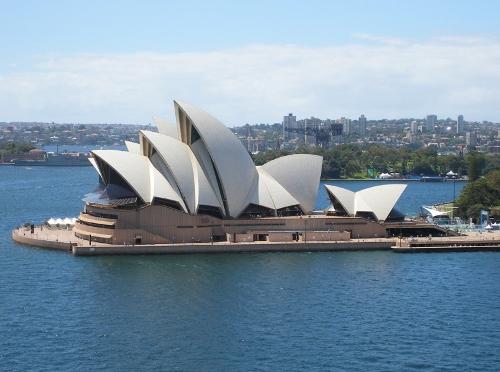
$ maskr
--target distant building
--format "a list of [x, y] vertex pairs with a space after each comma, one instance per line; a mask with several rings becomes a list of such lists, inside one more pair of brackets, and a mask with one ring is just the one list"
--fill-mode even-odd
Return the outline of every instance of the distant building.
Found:
[[286, 128], [295, 129], [297, 128], [296, 116], [295, 116], [291, 113], [290, 113], [286, 116], [284, 116], [283, 121], [283, 138], [285, 141], [295, 137], [295, 134], [291, 132], [287, 132]]
[[351, 119], [345, 118], [346, 117], [342, 117], [336, 121], [340, 123], [343, 125], [343, 134], [347, 136], [351, 134], [352, 134], [353, 130], [352, 129], [352, 123]]
[[312, 145], [316, 144], [316, 136], [313, 134], [321, 127], [322, 123], [323, 122], [319, 119], [314, 117], [309, 118], [311, 119], [305, 119], [303, 120], [304, 124], [304, 143]]
[[459, 115], [457, 119], [456, 133], [458, 134], [462, 134], [464, 131], [464, 119], [463, 115]]
[[478, 146], [477, 145], [477, 134], [474, 132], [466, 132], [466, 145], [472, 147]]
[[426, 120], [426, 130], [429, 134], [430, 133], [434, 132], [434, 130], [437, 120], [437, 116], [433, 114], [431, 115], [427, 115]]
[[412, 121], [410, 125], [410, 130], [411, 134], [416, 135], [418, 132], [418, 122], [416, 121]]
[[359, 118], [358, 122], [359, 128], [359, 133], [361, 136], [365, 136], [366, 134], [367, 120], [365, 116], [363, 115], [362, 114]]

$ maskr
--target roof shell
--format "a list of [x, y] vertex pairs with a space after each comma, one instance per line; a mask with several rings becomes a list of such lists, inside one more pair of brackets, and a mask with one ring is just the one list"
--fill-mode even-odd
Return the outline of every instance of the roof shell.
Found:
[[[257, 172], [254, 164], [248, 152], [234, 134], [220, 121], [204, 111], [191, 105], [177, 101], [174, 101], [176, 112], [181, 111], [188, 117], [191, 123], [195, 128], [204, 144], [209, 154], [220, 181], [221, 195], [225, 195], [226, 202], [229, 216], [236, 218], [243, 211], [246, 206], [246, 202], [257, 178]], [[192, 136], [190, 134], [182, 140], [189, 145], [188, 139]], [[183, 133], [182, 122], [177, 122], [180, 128], [179, 132]]]
[[178, 130], [178, 126], [175, 124], [169, 122], [163, 118], [156, 116], [154, 117], [153, 118], [153, 122], [157, 128], [159, 133], [178, 139], [180, 139], [180, 136]]
[[160, 172], [155, 168], [151, 162], [149, 162], [150, 181], [151, 193], [152, 197], [150, 201], [154, 198], [158, 198], [175, 201], [180, 205], [184, 212], [188, 212], [182, 199], [170, 184]]
[[139, 154], [141, 154], [140, 144], [135, 142], [127, 141], [125, 141], [125, 143], [127, 150], [128, 151], [132, 153]]
[[183, 207], [182, 200], [165, 178], [156, 170], [147, 157], [130, 152], [115, 150], [95, 150], [91, 153], [107, 164], [123, 177], [123, 178], [144, 202], [151, 202], [154, 197], [158, 197], [178, 202]]
[[100, 178], [103, 179], [101, 171], [97, 164], [95, 159], [91, 157], [88, 158], [89, 161], [97, 172]]
[[272, 204], [272, 209], [279, 209], [292, 206], [301, 204], [277, 181], [270, 175], [261, 167], [257, 167], [259, 178], [259, 189], [263, 189], [265, 195], [261, 196], [262, 191], [259, 193], [260, 199], [253, 203], [255, 204], [264, 205], [262, 199], [265, 198], [269, 198]]
[[378, 220], [385, 221], [407, 186], [406, 184], [386, 184], [367, 188], [356, 192], [356, 211], [364, 211], [361, 201], [365, 203], [366, 207], [370, 208], [374, 213]]
[[177, 139], [159, 133], [147, 131], [141, 131], [141, 135], [145, 137], [153, 146], [160, 155], [171, 174], [183, 198], [190, 213], [195, 214], [201, 199], [202, 204], [212, 206], [221, 207], [197, 160], [193, 155], [189, 147], [185, 144]]
[[193, 213], [196, 211], [195, 185], [194, 184], [193, 168], [189, 154], [189, 147], [180, 141], [172, 137], [149, 131], [140, 131], [141, 135], [145, 137], [153, 146], [159, 154], [168, 168], [187, 205], [188, 210]]
[[355, 192], [347, 189], [332, 185], [324, 185], [330, 197], [334, 196], [342, 206], [346, 212], [350, 215], [355, 215]]
[[343, 206], [347, 213], [354, 216], [359, 212], [372, 212], [379, 221], [385, 221], [407, 186], [406, 184], [385, 184], [366, 188], [356, 192], [351, 191], [347, 189], [331, 185], [324, 185], [330, 195], [336, 198]]
[[311, 212], [315, 206], [319, 183], [321, 175], [322, 161], [322, 157], [317, 155], [305, 154], [294, 154], [275, 159], [263, 165], [262, 168], [285, 189], [293, 197], [300, 203], [300, 206], [304, 212]]

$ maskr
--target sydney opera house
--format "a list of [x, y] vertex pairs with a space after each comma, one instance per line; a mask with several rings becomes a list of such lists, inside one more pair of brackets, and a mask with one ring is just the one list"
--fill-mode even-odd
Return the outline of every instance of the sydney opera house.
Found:
[[322, 158], [315, 155], [299, 154], [280, 157], [261, 166], [255, 166], [250, 155], [234, 134], [221, 122], [201, 109], [185, 103], [174, 101], [176, 124], [170, 124], [161, 119], [155, 119], [158, 132], [140, 131], [138, 143], [126, 142], [127, 151], [97, 150], [92, 152], [91, 162], [99, 176], [99, 186], [95, 191], [85, 196], [85, 207], [72, 230], [78, 238], [109, 244], [153, 244], [211, 242], [245, 242], [262, 241], [277, 242], [343, 240], [353, 237], [384, 237], [403, 225], [403, 218], [393, 207], [406, 186], [397, 184], [378, 186], [356, 192], [333, 186], [325, 186], [332, 205], [327, 211], [314, 212], [321, 174]]

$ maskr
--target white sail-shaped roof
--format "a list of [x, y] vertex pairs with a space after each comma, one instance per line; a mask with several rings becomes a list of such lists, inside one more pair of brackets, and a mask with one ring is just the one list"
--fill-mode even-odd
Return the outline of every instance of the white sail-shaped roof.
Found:
[[[185, 210], [183, 201], [164, 177], [156, 170], [147, 157], [129, 152], [116, 150], [95, 150], [91, 153], [116, 171], [128, 184], [141, 199], [145, 202], [151, 202], [156, 197], [178, 202]], [[101, 175], [104, 170], [101, 169]]]
[[189, 211], [193, 214], [196, 209], [195, 190], [193, 169], [189, 154], [190, 151], [188, 146], [172, 137], [149, 131], [141, 131], [140, 135], [145, 137], [154, 147], [168, 169], [165, 171], [169, 173], [168, 178], [172, 178], [176, 186], [179, 190], [184, 200]]
[[202, 204], [222, 208], [201, 169], [196, 158], [192, 154], [189, 146], [174, 138], [158, 133], [147, 131], [141, 131], [141, 140], [143, 140], [142, 136], [151, 143], [168, 169], [167, 179], [172, 178], [184, 201], [190, 213], [196, 213], [201, 198]]
[[139, 154], [141, 153], [140, 144], [135, 142], [127, 141], [125, 141], [125, 143], [127, 150], [128, 151], [132, 153]]
[[324, 185], [331, 199], [334, 198], [339, 202], [348, 214], [353, 216], [360, 212], [372, 212], [379, 221], [385, 221], [407, 186], [406, 184], [388, 184], [371, 187], [355, 192], [337, 186], [329, 185]]
[[[107, 164], [123, 177], [123, 178], [142, 200], [149, 202], [152, 200], [149, 171], [149, 160], [145, 157], [134, 153], [116, 150], [94, 150], [92, 153]], [[104, 173], [101, 168], [101, 174]]]
[[355, 215], [355, 192], [347, 189], [331, 185], [325, 185], [326, 190], [330, 194], [330, 198], [335, 197], [347, 214], [351, 215]]
[[[259, 178], [259, 183], [261, 183], [269, 195], [270, 199], [271, 199], [275, 209], [281, 209], [287, 207], [298, 205], [300, 204], [298, 200], [293, 197], [282, 185], [271, 176], [261, 167], [257, 167]], [[257, 204], [262, 205], [260, 199]]]
[[256, 167], [258, 174], [247, 201], [247, 206], [252, 205], [258, 206], [277, 211], [280, 209], [293, 206], [297, 206], [300, 204], [292, 195], [261, 167]]
[[205, 174], [198, 160], [193, 153], [190, 153], [190, 156], [193, 167], [194, 182], [196, 187], [196, 205], [198, 209], [201, 206], [212, 206], [218, 208], [221, 212], [223, 216], [224, 208], [221, 201], [217, 196]]
[[263, 176], [259, 174], [257, 178], [255, 179], [254, 184], [248, 198], [247, 202], [247, 206], [251, 204], [256, 205], [273, 210], [277, 209], [276, 208], [267, 186]]
[[152, 196], [151, 201], [155, 198], [159, 198], [173, 201], [177, 202], [183, 208], [184, 212], [188, 212], [184, 203], [182, 199], [170, 184], [154, 166], [149, 161], [150, 181], [151, 179], [150, 191]]
[[[190, 146], [194, 151], [196, 147], [192, 145], [201, 141], [210, 159], [206, 159], [200, 145], [195, 153], [204, 169], [213, 188], [218, 187], [226, 209], [226, 214], [232, 217], [236, 217], [246, 208], [246, 202], [257, 177], [257, 172], [254, 164], [248, 152], [234, 134], [221, 122], [201, 109], [185, 103], [174, 101], [179, 130], [182, 141]], [[213, 167], [214, 175], [212, 171], [209, 167]]]
[[[140, 143], [125, 141], [128, 151], [106, 150], [95, 150], [91, 162], [105, 182], [122, 187], [123, 195], [135, 193], [145, 203], [155, 203], [180, 208], [188, 213], [216, 215], [224, 218], [237, 218], [244, 215], [249, 216], [256, 212], [260, 216], [259, 207], [267, 208], [263, 215], [297, 213], [297, 205], [306, 213], [312, 211], [315, 204], [321, 172], [322, 160], [321, 156], [303, 154], [287, 156], [273, 160], [260, 167], [256, 167], [248, 152], [235, 135], [218, 120], [202, 110], [191, 105], [174, 101], [177, 124], [177, 128], [160, 118], [153, 119], [160, 132], [141, 131], [139, 137]], [[119, 188], [108, 188], [109, 196]], [[116, 176], [115, 171], [122, 179]]]
[[178, 126], [175, 124], [169, 122], [161, 117], [156, 116], [154, 117], [153, 118], [153, 122], [157, 128], [159, 133], [178, 139], [180, 139], [180, 137], [178, 131]]
[[362, 200], [367, 206], [356, 205], [357, 211], [366, 211], [362, 208], [369, 208], [369, 211], [373, 211], [378, 220], [385, 221], [407, 186], [406, 184], [388, 184], [371, 187], [361, 190], [356, 193], [356, 198]]
[[94, 158], [90, 157], [88, 159], [89, 161], [97, 172], [101, 178], [102, 180], [102, 176], [101, 171], [98, 166]]
[[322, 156], [306, 154], [294, 154], [275, 159], [263, 165], [262, 168], [285, 189], [294, 198], [299, 202], [302, 209], [306, 213], [312, 211], [315, 205], [321, 173], [322, 165]]

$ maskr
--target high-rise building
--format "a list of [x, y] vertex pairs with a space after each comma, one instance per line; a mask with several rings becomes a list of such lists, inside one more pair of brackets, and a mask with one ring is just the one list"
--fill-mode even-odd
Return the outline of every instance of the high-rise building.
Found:
[[316, 136], [315, 134], [322, 124], [322, 122], [320, 119], [313, 117], [309, 118], [311, 119], [305, 119], [303, 120], [304, 124], [304, 143], [312, 145], [316, 144]]
[[474, 132], [466, 132], [466, 145], [472, 147], [478, 146], [477, 145], [477, 134]]
[[431, 115], [427, 115], [426, 120], [426, 130], [429, 134], [430, 133], [434, 132], [434, 130], [437, 120], [437, 116], [433, 114]]
[[359, 133], [361, 136], [365, 136], [366, 134], [367, 119], [366, 118], [364, 115], [361, 115], [359, 118], [358, 122], [359, 128]]
[[412, 121], [410, 125], [410, 130], [411, 134], [416, 135], [418, 132], [418, 122], [416, 121]]
[[464, 119], [463, 115], [459, 115], [457, 119], [456, 133], [459, 134], [463, 133], [464, 129]]
[[284, 116], [282, 126], [283, 124], [283, 140], [285, 141], [290, 140], [290, 139], [295, 137], [294, 133], [292, 132], [287, 131], [287, 129], [296, 129], [297, 125], [296, 120], [296, 116], [295, 116], [291, 113], [290, 113], [286, 116]]
[[337, 119], [337, 122], [342, 124], [343, 126], [343, 134], [347, 136], [348, 135], [352, 134], [352, 120], [344, 117], [339, 118], [341, 119]]

